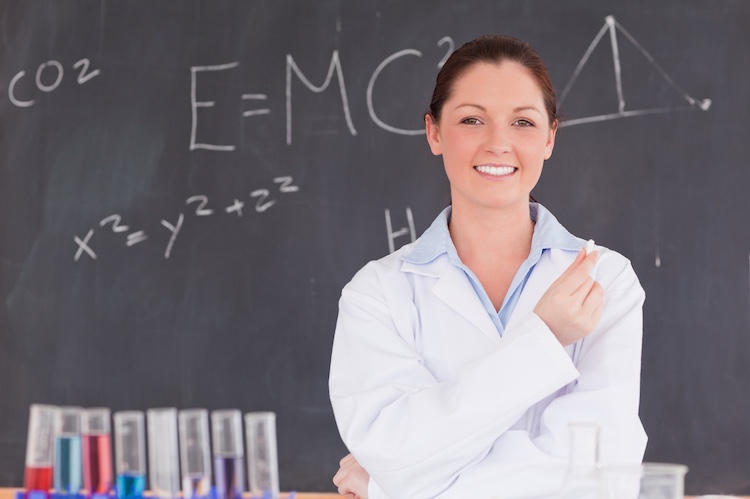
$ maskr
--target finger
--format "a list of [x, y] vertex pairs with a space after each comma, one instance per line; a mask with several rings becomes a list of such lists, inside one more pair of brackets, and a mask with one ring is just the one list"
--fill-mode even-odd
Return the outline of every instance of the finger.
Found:
[[571, 295], [578, 293], [581, 286], [585, 286], [586, 291], [590, 290], [590, 286], [592, 279], [592, 272], [598, 258], [598, 252], [594, 251], [577, 263], [574, 262], [569, 269], [570, 271], [563, 284], [564, 288], [568, 290]]
[[346, 484], [344, 483], [339, 484], [341, 485], [337, 485], [337, 490], [340, 495], [350, 497], [354, 496], [354, 494], [350, 487]]
[[589, 275], [595, 266], [599, 256], [599, 251], [594, 250], [583, 258], [578, 264], [574, 263], [575, 267], [572, 271], [572, 273], [580, 272], [584, 272]]
[[570, 295], [574, 294], [578, 289], [587, 279], [590, 275], [597, 258], [594, 251], [586, 257], [585, 251], [581, 249], [573, 262], [558, 278], [555, 283], [559, 289], [563, 294]]
[[577, 254], [574, 260], [568, 268], [560, 275], [560, 279], [562, 279], [573, 273], [580, 264], [586, 257], [585, 249], [581, 248]]
[[338, 487], [339, 487], [345, 475], [345, 473], [341, 470], [343, 469], [339, 469], [334, 476], [332, 480], [334, 484]]
[[588, 272], [577, 269], [576, 272], [572, 273], [564, 280], [558, 284], [558, 290], [566, 300], [570, 301], [572, 305], [580, 306], [588, 295], [595, 281]]
[[581, 311], [583, 315], [592, 319], [595, 319], [594, 324], [597, 323], [603, 309], [604, 303], [604, 290], [598, 282], [594, 281], [592, 286], [581, 306]]
[[342, 465], [343, 467], [346, 463], [347, 464], [353, 460], [354, 460], [354, 456], [350, 453], [349, 453], [341, 459], [339, 463], [341, 467]]

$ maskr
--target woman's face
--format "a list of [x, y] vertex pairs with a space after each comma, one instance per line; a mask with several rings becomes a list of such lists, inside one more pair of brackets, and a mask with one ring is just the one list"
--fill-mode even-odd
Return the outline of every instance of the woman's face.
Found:
[[553, 149], [556, 129], [550, 126], [541, 90], [531, 72], [522, 65], [513, 61], [504, 61], [499, 64], [480, 62], [471, 66], [455, 80], [450, 98], [444, 103], [439, 124], [434, 122], [429, 114], [426, 118], [427, 139], [434, 155], [442, 155], [445, 168], [450, 183], [452, 203], [456, 208], [467, 203], [472, 207], [499, 208], [527, 206], [529, 194], [540, 178], [544, 161], [550, 157]]

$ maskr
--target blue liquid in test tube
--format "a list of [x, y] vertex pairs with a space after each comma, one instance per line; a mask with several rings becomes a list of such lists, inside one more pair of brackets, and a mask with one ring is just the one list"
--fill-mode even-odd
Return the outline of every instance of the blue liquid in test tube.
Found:
[[120, 499], [128, 499], [142, 497], [146, 489], [146, 478], [145, 474], [122, 473], [117, 475], [116, 480], [117, 497]]
[[136, 499], [142, 497], [146, 489], [146, 457], [144, 415], [142, 411], [121, 411], [114, 414], [115, 457], [116, 483], [116, 491], [118, 499]]
[[82, 460], [81, 415], [82, 409], [79, 407], [65, 406], [58, 409], [56, 416], [55, 427], [53, 487], [58, 494], [78, 494], [83, 487]]
[[77, 494], [82, 488], [82, 461], [81, 436], [75, 436], [60, 436], [56, 438], [55, 445], [54, 488], [59, 493]]

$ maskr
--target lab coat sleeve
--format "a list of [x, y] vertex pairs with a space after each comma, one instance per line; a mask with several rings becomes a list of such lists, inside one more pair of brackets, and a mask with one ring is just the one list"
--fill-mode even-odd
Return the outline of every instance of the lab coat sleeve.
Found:
[[394, 324], [394, 315], [388, 304], [412, 300], [407, 285], [400, 289], [387, 289], [390, 294], [386, 299], [375, 265], [367, 265], [342, 292], [332, 355], [329, 385], [332, 404], [342, 438], [349, 449], [388, 498], [419, 498], [434, 497], [449, 489], [462, 472], [480, 463], [492, 449], [493, 443], [517, 421], [530, 407], [564, 387], [579, 376], [569, 356], [545, 324], [536, 314], [530, 313], [516, 326], [514, 337], [498, 346], [490, 347], [485, 355], [467, 362], [451, 382], [438, 382], [425, 366], [408, 336]]
[[642, 333], [642, 310], [645, 294], [629, 262], [613, 251], [601, 258], [613, 257], [614, 264], [607, 264], [596, 279], [605, 287], [605, 305], [602, 318], [594, 331], [577, 344], [579, 351], [575, 357], [580, 376], [564, 395], [553, 399], [543, 412], [540, 421], [539, 435], [534, 441], [544, 453], [565, 457], [568, 449], [568, 423], [578, 421], [598, 422], [601, 427], [600, 438], [600, 461], [603, 465], [641, 463], [647, 440], [639, 416]]
[[476, 497], [507, 499], [554, 497], [563, 479], [568, 451], [569, 424], [573, 422], [594, 422], [600, 425], [600, 461], [601, 465], [637, 464], [642, 461], [647, 439], [638, 415], [642, 329], [642, 308], [644, 293], [629, 263], [617, 255], [609, 254], [615, 261], [616, 276], [612, 276], [611, 268], [596, 278], [605, 285], [605, 309], [597, 329], [577, 344], [578, 353], [574, 355], [580, 375], [575, 382], [539, 406], [538, 428], [513, 428], [497, 439], [488, 455], [477, 464], [465, 470], [451, 486], [438, 496], [442, 499]]

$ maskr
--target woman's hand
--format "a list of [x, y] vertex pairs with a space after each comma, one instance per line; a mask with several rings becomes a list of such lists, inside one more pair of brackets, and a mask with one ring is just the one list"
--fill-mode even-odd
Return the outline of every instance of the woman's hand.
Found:
[[583, 247], [570, 266], [548, 289], [533, 310], [547, 325], [563, 346], [568, 346], [591, 333], [601, 318], [604, 300], [604, 289], [590, 276], [599, 254], [596, 250], [587, 255]]
[[369, 475], [365, 469], [358, 463], [352, 454], [349, 454], [340, 461], [340, 468], [333, 478], [333, 482], [338, 488], [339, 494], [354, 499], [368, 499], [368, 492]]

